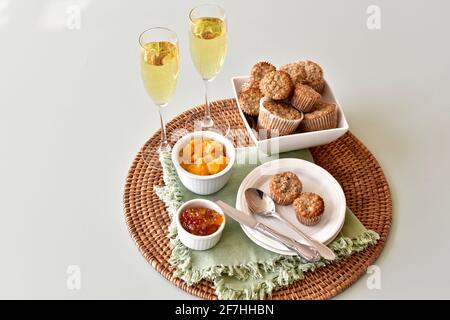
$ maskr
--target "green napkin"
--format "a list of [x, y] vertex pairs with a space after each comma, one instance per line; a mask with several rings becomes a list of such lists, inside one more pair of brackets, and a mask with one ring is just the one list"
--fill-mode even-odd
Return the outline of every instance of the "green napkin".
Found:
[[[175, 275], [191, 285], [205, 279], [212, 281], [219, 299], [263, 299], [273, 291], [302, 278], [304, 272], [311, 271], [330, 263], [324, 260], [314, 263], [310, 263], [297, 256], [286, 256], [274, 253], [260, 247], [248, 239], [238, 223], [227, 216], [226, 224], [220, 241], [214, 248], [204, 251], [196, 251], [186, 248], [179, 240], [177, 236], [175, 222], [169, 228], [169, 235], [173, 248], [170, 262], [175, 268]], [[180, 205], [184, 202], [194, 198], [221, 199], [234, 207], [238, 188], [242, 181], [250, 171], [262, 163], [278, 158], [299, 158], [313, 162], [313, 159], [308, 149], [289, 152], [273, 156], [268, 156], [259, 152], [256, 147], [237, 149], [237, 160], [228, 183], [223, 189], [212, 195], [200, 196], [189, 191], [179, 182], [169, 154], [161, 154], [165, 186], [156, 188], [157, 193], [167, 206], [169, 214], [173, 216]], [[376, 243], [379, 237], [377, 233], [366, 229], [352, 212], [347, 207], [345, 222], [341, 232], [329, 246], [337, 255], [340, 260], [356, 252], [363, 250], [368, 246]]]

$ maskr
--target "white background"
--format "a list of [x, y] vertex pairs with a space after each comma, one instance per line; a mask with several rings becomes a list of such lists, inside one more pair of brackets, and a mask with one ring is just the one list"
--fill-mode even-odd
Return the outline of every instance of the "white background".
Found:
[[[182, 68], [175, 97], [166, 111], [166, 119], [171, 118], [191, 106], [202, 103], [202, 84], [190, 60], [187, 39], [188, 11], [199, 1], [113, 1], [109, 0], [49, 1], [0, 0], [0, 205], [0, 298], [128, 298], [179, 299], [192, 297], [163, 279], [142, 257], [128, 234], [122, 211], [123, 188], [128, 169], [139, 148], [158, 128], [157, 114], [143, 88], [138, 67], [138, 34], [150, 26], [167, 26], [176, 31], [180, 38]], [[247, 74], [252, 64], [263, 59], [278, 65], [304, 58], [316, 60], [324, 67], [325, 75], [343, 106], [352, 131], [362, 140], [380, 161], [391, 187], [394, 207], [394, 222], [387, 245], [377, 263], [381, 270], [382, 290], [369, 290], [366, 285], [367, 275], [337, 297], [342, 299], [415, 298], [449, 298], [450, 268], [448, 231], [450, 219], [449, 165], [450, 107], [447, 94], [450, 90], [448, 33], [450, 29], [449, 1], [276, 1], [218, 1], [228, 13], [229, 33], [229, 51], [223, 70], [211, 86], [212, 99], [232, 97], [231, 76]], [[66, 267], [73, 264], [81, 267], [81, 290], [68, 290], [66, 286]], [[81, 5], [81, 29], [69, 30], [66, 26], [66, 9], [71, 5]], [[368, 30], [366, 9], [371, 3], [381, 7], [381, 30]]]

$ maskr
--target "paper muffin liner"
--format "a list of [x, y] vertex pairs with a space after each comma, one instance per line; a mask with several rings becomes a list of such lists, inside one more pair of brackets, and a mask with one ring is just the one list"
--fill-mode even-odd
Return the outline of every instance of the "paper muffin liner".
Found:
[[293, 133], [297, 128], [302, 121], [303, 113], [301, 119], [291, 120], [282, 118], [276, 115], [271, 113], [264, 107], [262, 102], [264, 98], [262, 98], [260, 102], [260, 108], [257, 125], [258, 129], [261, 128], [267, 129], [271, 135], [277, 131], [279, 136], [287, 135]]
[[304, 225], [310, 226], [315, 225], [319, 222], [322, 216], [322, 213], [321, 215], [314, 217], [310, 217], [310, 218], [297, 215], [298, 220]]
[[320, 99], [308, 97], [304, 95], [294, 93], [293, 98], [292, 96], [291, 102], [292, 106], [299, 110], [299, 111], [307, 113], [313, 111], [314, 107], [314, 104]]
[[315, 118], [309, 119], [304, 118], [301, 124], [301, 129], [306, 132], [322, 130], [336, 128], [337, 126], [337, 108], [335, 111]]

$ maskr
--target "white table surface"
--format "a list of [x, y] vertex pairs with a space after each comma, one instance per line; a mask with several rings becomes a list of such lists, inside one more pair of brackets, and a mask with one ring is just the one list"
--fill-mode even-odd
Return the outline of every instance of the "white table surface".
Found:
[[[190, 60], [187, 39], [187, 16], [189, 9], [202, 1], [114, 1], [98, 0], [48, 1], [0, 0], [0, 143], [2, 150], [0, 158], [0, 298], [50, 298], [73, 299], [86, 298], [189, 299], [193, 297], [169, 283], [149, 265], [136, 248], [127, 231], [122, 210], [123, 187], [129, 166], [140, 147], [159, 126], [155, 110], [144, 91], [138, 68], [138, 34], [148, 27], [162, 25], [174, 29], [180, 37], [182, 68], [176, 93], [165, 114], [168, 120], [193, 105], [202, 103], [202, 84]], [[254, 1], [219, 1], [227, 11], [229, 27], [229, 52], [222, 71], [211, 86], [211, 99], [232, 97], [230, 77], [247, 73], [257, 60], [268, 60], [277, 65], [303, 58], [319, 61], [344, 108], [351, 128], [379, 160], [391, 187], [394, 209], [394, 221], [386, 248], [376, 263], [381, 271], [381, 290], [368, 290], [366, 275], [340, 295], [337, 299], [422, 298], [449, 298], [450, 268], [448, 231], [450, 219], [449, 165], [450, 107], [446, 94], [450, 91], [450, 50], [448, 39], [450, 5], [448, 1], [294, 1], [279, 0], [270, 2]], [[381, 8], [381, 30], [370, 30], [366, 27], [367, 7], [373, 3]], [[68, 290], [66, 269], [70, 265], [79, 265], [81, 272], [81, 290]], [[69, 29], [66, 25], [67, 16], [74, 12], [73, 5], [81, 7], [80, 29]]]

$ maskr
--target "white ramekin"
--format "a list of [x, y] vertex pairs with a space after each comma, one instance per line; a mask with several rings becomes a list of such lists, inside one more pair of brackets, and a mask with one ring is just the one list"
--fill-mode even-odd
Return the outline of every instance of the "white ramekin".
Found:
[[[195, 250], [205, 250], [209, 249], [213, 247], [217, 244], [221, 237], [225, 224], [225, 217], [223, 212], [219, 206], [213, 202], [208, 200], [202, 199], [194, 199], [184, 203], [178, 210], [176, 216], [176, 222], [178, 233], [179, 238], [184, 245], [189, 248]], [[193, 235], [184, 229], [181, 224], [179, 219], [182, 211], [189, 208], [194, 208], [197, 207], [201, 207], [210, 209], [214, 210], [219, 213], [224, 217], [222, 224], [217, 231], [210, 235], [204, 236]]]
[[[214, 193], [221, 189], [228, 181], [231, 175], [231, 169], [235, 161], [236, 154], [234, 146], [229, 139], [217, 133], [209, 131], [199, 131], [187, 134], [177, 141], [172, 150], [171, 158], [182, 184], [189, 190], [200, 195], [206, 195]], [[193, 138], [199, 138], [202, 137], [208, 138], [216, 141], [224, 145], [229, 162], [225, 169], [216, 174], [206, 176], [196, 175], [189, 172], [182, 168], [179, 162], [179, 151]]]

